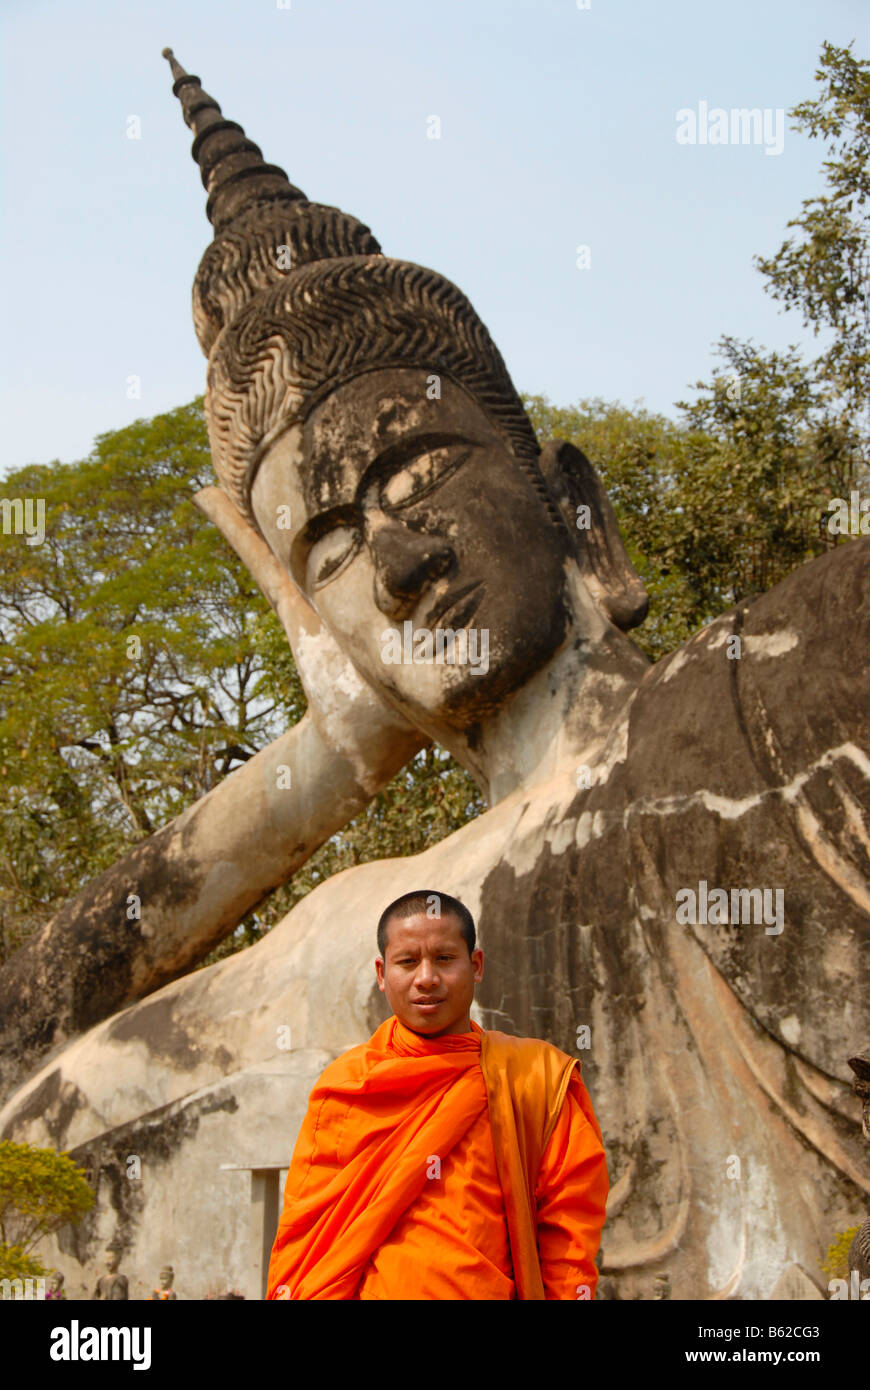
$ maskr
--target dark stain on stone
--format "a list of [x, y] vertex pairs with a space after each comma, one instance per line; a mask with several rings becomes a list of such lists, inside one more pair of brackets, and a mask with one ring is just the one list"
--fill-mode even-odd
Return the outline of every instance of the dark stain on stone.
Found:
[[113, 1042], [144, 1042], [151, 1054], [165, 1059], [180, 1070], [193, 1069], [202, 1059], [202, 1047], [176, 1021], [173, 1014], [173, 998], [159, 995], [151, 1000], [127, 1010], [110, 1023], [108, 1036]]
[[63, 1081], [59, 1068], [52, 1071], [19, 1106], [4, 1128], [3, 1137], [11, 1139], [21, 1125], [32, 1119], [42, 1120], [56, 1148], [61, 1150], [64, 1146], [68, 1127], [75, 1114], [86, 1107], [86, 1100], [79, 1088], [69, 1081]]
[[[118, 1239], [125, 1251], [134, 1248], [145, 1205], [145, 1185], [151, 1168], [171, 1163], [180, 1149], [197, 1134], [201, 1117], [223, 1112], [230, 1116], [238, 1112], [238, 1100], [228, 1089], [221, 1089], [191, 1102], [174, 1102], [125, 1125], [119, 1126], [70, 1151], [70, 1157], [82, 1167], [96, 1196], [95, 1205], [77, 1225], [64, 1226], [58, 1234], [59, 1247], [83, 1264], [99, 1264], [108, 1239]], [[107, 1208], [112, 1214], [115, 1228], [107, 1239], [105, 1232]], [[130, 1158], [139, 1158], [141, 1177], [131, 1177]], [[104, 1234], [98, 1237], [98, 1224]]]

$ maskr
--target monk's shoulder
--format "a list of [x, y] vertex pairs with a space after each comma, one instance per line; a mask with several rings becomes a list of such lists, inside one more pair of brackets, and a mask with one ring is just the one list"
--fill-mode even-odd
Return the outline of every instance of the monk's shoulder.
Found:
[[482, 1036], [481, 1062], [519, 1077], [525, 1075], [533, 1076], [542, 1074], [548, 1078], [560, 1078], [567, 1072], [579, 1067], [579, 1062], [548, 1041], [540, 1038], [509, 1035], [495, 1030], [485, 1030]]
[[520, 1056], [531, 1058], [539, 1055], [554, 1054], [561, 1059], [569, 1056], [547, 1040], [534, 1037], [505, 1034], [497, 1030], [484, 1030], [483, 1036], [487, 1041], [487, 1046]]
[[358, 1079], [364, 1075], [368, 1068], [368, 1059], [369, 1045], [366, 1043], [352, 1046], [329, 1063], [320, 1075], [317, 1082], [317, 1090], [328, 1089]]
[[324, 1069], [319, 1078], [320, 1084], [336, 1081], [357, 1073], [361, 1069], [362, 1055], [365, 1049], [361, 1046], [357, 1045], [337, 1057]]
[[354, 1045], [339, 1054], [322, 1072], [317, 1083], [317, 1090], [360, 1080], [379, 1062], [384, 1060], [394, 1020], [390, 1019], [379, 1027], [366, 1042]]

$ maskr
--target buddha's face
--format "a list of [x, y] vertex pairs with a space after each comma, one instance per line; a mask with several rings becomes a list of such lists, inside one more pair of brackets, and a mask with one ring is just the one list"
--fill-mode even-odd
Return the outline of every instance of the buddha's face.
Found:
[[564, 638], [568, 619], [563, 594], [569, 537], [557, 526], [505, 439], [466, 392], [442, 376], [440, 399], [428, 400], [426, 371], [393, 369], [367, 373], [337, 389], [311, 413], [304, 425], [288, 429], [262, 460], [252, 489], [252, 509], [270, 546], [371, 685], [389, 696], [407, 716], [439, 716], [452, 727], [466, 728], [496, 708], [554, 653]]

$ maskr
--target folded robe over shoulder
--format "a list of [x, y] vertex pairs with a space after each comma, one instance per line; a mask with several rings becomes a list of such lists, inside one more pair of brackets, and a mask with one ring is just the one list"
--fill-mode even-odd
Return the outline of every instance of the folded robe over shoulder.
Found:
[[[509, 1267], [520, 1300], [579, 1296], [556, 1287], [540, 1254], [544, 1222], [555, 1267], [593, 1296], [597, 1277], [594, 1261], [604, 1217], [607, 1174], [600, 1131], [576, 1061], [546, 1042], [482, 1030], [474, 1023], [471, 1033], [427, 1040], [407, 1030], [393, 1016], [364, 1045], [350, 1049], [326, 1069], [313, 1090], [287, 1178], [284, 1208], [271, 1258], [267, 1298], [347, 1300], [357, 1298], [365, 1270], [416, 1201], [429, 1198], [433, 1156], [441, 1162], [470, 1135], [489, 1125], [500, 1194], [493, 1219], [508, 1227]], [[426, 1259], [418, 1260], [420, 1288], [404, 1288], [398, 1298], [426, 1298]], [[549, 1162], [552, 1182], [565, 1191], [541, 1192], [541, 1180]]]

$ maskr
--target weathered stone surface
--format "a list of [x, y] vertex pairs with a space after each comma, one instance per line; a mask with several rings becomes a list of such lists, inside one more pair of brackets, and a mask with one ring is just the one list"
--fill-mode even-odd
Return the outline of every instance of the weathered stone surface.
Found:
[[792, 1264], [784, 1271], [777, 1281], [769, 1296], [770, 1300], [791, 1301], [825, 1301], [825, 1295], [806, 1270], [797, 1264]]
[[343, 827], [427, 740], [368, 694], [358, 678], [355, 688], [344, 687], [343, 696], [357, 717], [355, 747], [334, 727], [325, 737], [313, 712], [158, 833], [145, 840], [63, 906], [59, 913], [0, 969], [0, 1095], [8, 1095], [48, 1055], [133, 1000], [144, 997], [193, 968], [263, 897], [290, 877], [330, 835]]

